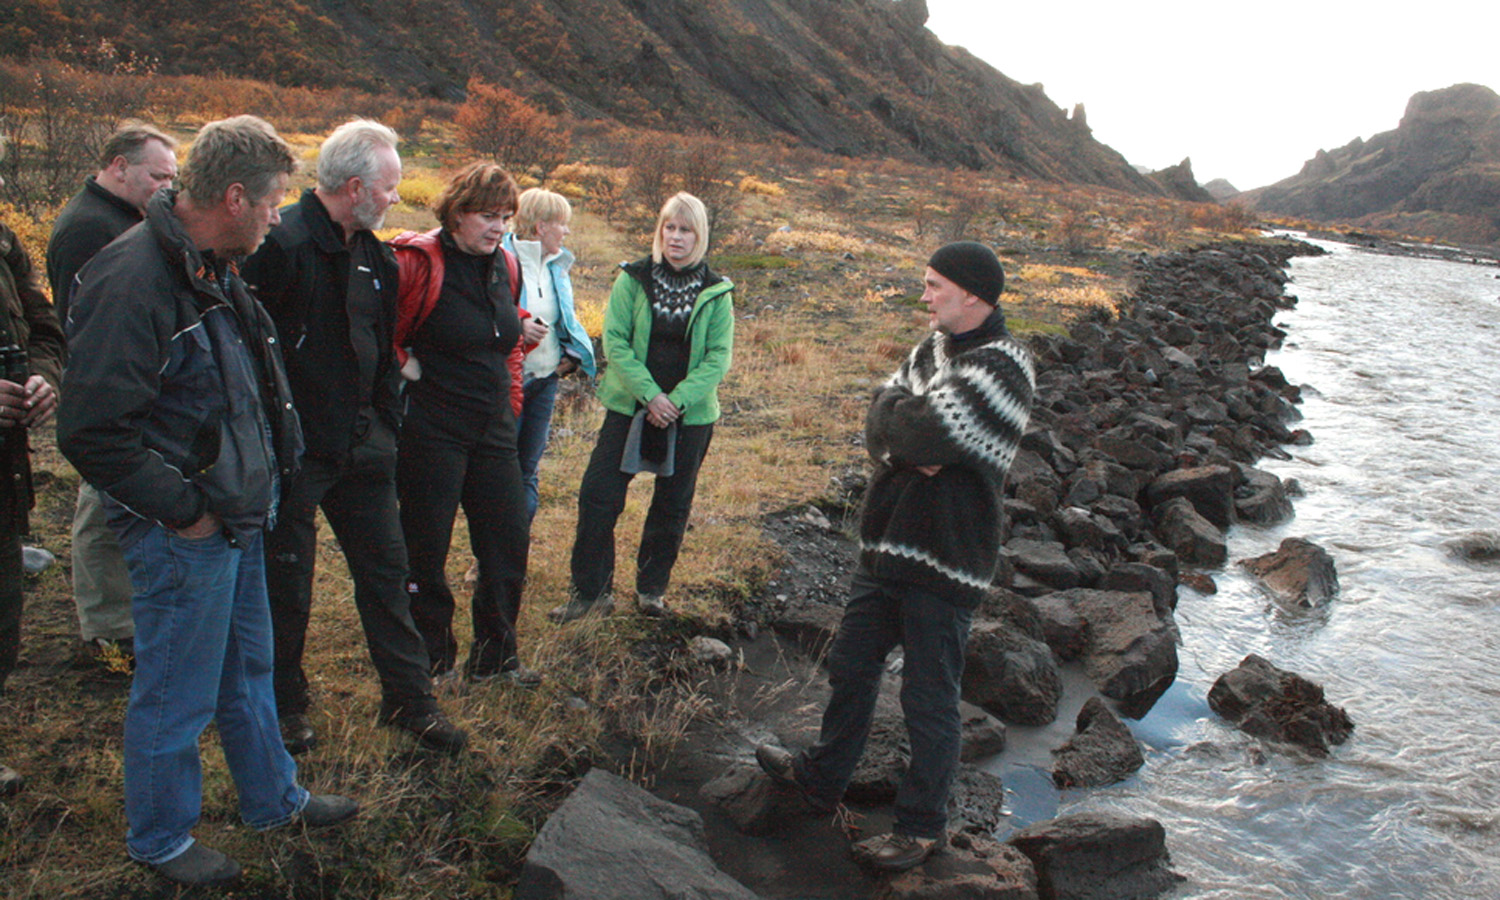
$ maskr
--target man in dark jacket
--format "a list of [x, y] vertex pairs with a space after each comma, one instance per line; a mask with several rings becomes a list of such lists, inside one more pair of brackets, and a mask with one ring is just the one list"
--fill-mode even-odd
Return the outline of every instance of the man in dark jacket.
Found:
[[933, 333], [917, 345], [896, 373], [877, 390], [867, 415], [866, 447], [875, 465], [862, 512], [860, 557], [846, 610], [827, 660], [832, 690], [817, 744], [796, 755], [771, 744], [757, 748], [758, 762], [776, 781], [797, 788], [813, 806], [831, 810], [840, 800], [864, 751], [887, 655], [898, 643], [904, 647], [901, 702], [911, 746], [910, 761], [896, 798], [894, 831], [855, 844], [855, 858], [878, 869], [901, 870], [920, 864], [945, 841], [947, 796], [960, 758], [961, 720], [957, 706], [971, 615], [992, 580], [999, 557], [1004, 480], [1029, 418], [1035, 379], [1031, 355], [1008, 333], [998, 302], [1004, 276], [993, 250], [972, 241], [944, 245], [931, 257], [923, 280]]
[[146, 219], [97, 254], [80, 273], [69, 322], [73, 360], [66, 372], [57, 434], [61, 451], [104, 496], [105, 511], [121, 543], [135, 588], [136, 668], [123, 734], [127, 846], [130, 856], [180, 884], [216, 884], [238, 878], [239, 865], [223, 854], [193, 841], [203, 797], [198, 745], [201, 733], [213, 720], [238, 794], [241, 818], [259, 831], [296, 821], [309, 826], [335, 825], [357, 814], [358, 803], [335, 795], [312, 796], [296, 782], [296, 765], [278, 738], [273, 690], [271, 625], [264, 580], [263, 533], [275, 516], [281, 483], [295, 474], [303, 444], [273, 325], [238, 276], [236, 259], [254, 251], [275, 222], [296, 158], [267, 122], [246, 115], [204, 125], [182, 172], [182, 192], [160, 191], [149, 201]]
[[307, 446], [302, 472], [287, 484], [279, 522], [267, 535], [267, 577], [275, 639], [275, 688], [283, 740], [291, 754], [303, 753], [317, 742], [309, 715], [308, 682], [301, 665], [311, 606], [316, 546], [316, 513], [320, 504], [346, 557], [355, 587], [354, 598], [382, 689], [381, 721], [414, 734], [422, 745], [449, 752], [462, 750], [468, 737], [441, 713], [433, 696], [424, 643], [413, 622], [405, 586], [407, 555], [400, 525], [394, 479], [400, 379], [393, 348], [398, 274], [393, 252], [371, 233], [397, 201], [401, 170], [395, 131], [371, 120], [353, 120], [335, 130], [322, 145], [318, 161], [318, 184], [287, 209], [261, 249], [245, 262], [244, 278], [279, 327], [291, 386], [299, 408]]
[[[54, 412], [64, 353], [62, 333], [29, 256], [9, 228], [0, 223], [0, 693], [18, 658], [23, 600], [21, 535], [28, 530], [28, 514], [33, 502], [27, 441], [28, 429], [45, 421]], [[21, 775], [0, 764], [0, 796], [12, 795], [24, 785]], [[0, 160], [4, 157], [5, 145], [0, 141]]]
[[[47, 268], [58, 319], [65, 325], [68, 303], [77, 272], [102, 248], [143, 219], [147, 202], [158, 189], [169, 186], [177, 176], [176, 140], [150, 125], [133, 119], [122, 122], [104, 145], [99, 171], [89, 178], [58, 215], [47, 249]], [[121, 550], [104, 516], [98, 492], [86, 482], [81, 482], [72, 530], [72, 571], [74, 594], [84, 651], [81, 658], [107, 663], [130, 656], [134, 629], [129, 611], [133, 590]]]

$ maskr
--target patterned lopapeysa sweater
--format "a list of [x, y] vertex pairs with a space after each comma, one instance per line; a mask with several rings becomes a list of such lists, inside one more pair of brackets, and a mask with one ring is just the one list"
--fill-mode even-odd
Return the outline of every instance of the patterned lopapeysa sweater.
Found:
[[[918, 344], [892, 377], [877, 390], [866, 419], [866, 447], [876, 466], [866, 495], [860, 530], [862, 567], [874, 577], [921, 585], [965, 608], [977, 605], [993, 579], [1000, 547], [1004, 480], [1028, 422], [1035, 385], [1034, 363], [1028, 350], [1009, 334], [998, 308], [979, 328], [957, 339], [937, 331]], [[919, 471], [917, 467], [942, 466], [934, 476]]]

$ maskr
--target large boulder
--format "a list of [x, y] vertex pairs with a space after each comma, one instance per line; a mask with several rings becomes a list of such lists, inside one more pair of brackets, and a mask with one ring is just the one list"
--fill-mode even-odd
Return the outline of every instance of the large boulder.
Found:
[[1169, 869], [1170, 858], [1165, 843], [1165, 831], [1157, 820], [1129, 818], [1109, 813], [1087, 813], [1066, 816], [1033, 825], [1013, 835], [1008, 842], [1028, 857], [1036, 868], [1039, 898], [1052, 900], [1143, 900], [1161, 895], [1184, 879]]
[[1269, 740], [1299, 745], [1318, 755], [1327, 755], [1330, 746], [1344, 743], [1355, 726], [1343, 709], [1327, 703], [1322, 688], [1296, 674], [1280, 669], [1261, 657], [1251, 653], [1236, 668], [1218, 678], [1208, 693], [1209, 706], [1217, 713], [1249, 734]]
[[514, 893], [516, 900], [670, 900], [690, 896], [698, 900], [757, 900], [754, 893], [718, 869], [709, 853], [702, 820], [696, 812], [657, 798], [628, 781], [597, 768], [590, 771], [570, 797], [547, 820], [529, 850]]
[[1029, 725], [1047, 724], [1055, 720], [1062, 691], [1061, 674], [1047, 644], [1023, 634], [1006, 622], [987, 622], [974, 627], [969, 639], [962, 682], [963, 698], [1008, 722]]
[[949, 847], [944, 852], [936, 854], [920, 867], [893, 877], [874, 895], [874, 900], [1038, 900], [1036, 872], [1030, 860], [1011, 844], [1001, 844], [988, 835], [958, 833], [951, 835]]
[[1083, 659], [1085, 670], [1101, 693], [1113, 699], [1130, 701], [1139, 696], [1149, 696], [1153, 702], [1174, 680], [1178, 667], [1176, 647], [1178, 633], [1171, 615], [1160, 616], [1150, 593], [1076, 589], [1059, 593], [1089, 625], [1089, 641]]
[[1003, 551], [1017, 571], [1054, 588], [1069, 588], [1081, 584], [1081, 576], [1075, 564], [1069, 557], [1063, 544], [1059, 542], [1017, 538], [1006, 543]]
[[1164, 473], [1153, 481], [1147, 489], [1147, 499], [1154, 508], [1175, 497], [1186, 497], [1200, 515], [1220, 529], [1228, 528], [1233, 522], [1235, 513], [1234, 498], [1236, 475], [1231, 467], [1211, 465], [1178, 469]]
[[1061, 788], [1106, 786], [1124, 779], [1144, 765], [1145, 759], [1138, 743], [1128, 727], [1097, 697], [1090, 697], [1076, 719], [1076, 734], [1061, 747], [1054, 751], [1053, 781]]
[[1157, 537], [1186, 564], [1210, 567], [1222, 566], [1227, 559], [1227, 544], [1224, 533], [1210, 521], [1201, 515], [1187, 497], [1176, 497], [1153, 509]]
[[1240, 521], [1261, 525], [1273, 525], [1289, 520], [1295, 512], [1282, 480], [1274, 474], [1257, 469], [1246, 469], [1244, 481], [1235, 491], [1235, 510]]
[[1241, 560], [1240, 564], [1252, 574], [1281, 601], [1297, 606], [1312, 607], [1324, 605], [1338, 595], [1339, 585], [1334, 560], [1324, 549], [1302, 538], [1285, 538], [1274, 552], [1250, 559]]

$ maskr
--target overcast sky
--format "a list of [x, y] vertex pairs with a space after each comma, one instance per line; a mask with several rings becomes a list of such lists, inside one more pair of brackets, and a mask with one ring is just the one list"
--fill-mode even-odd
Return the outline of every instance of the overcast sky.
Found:
[[928, 0], [930, 30], [947, 44], [962, 46], [1017, 82], [1042, 84], [1049, 98], [1066, 111], [1083, 102], [1095, 138], [1117, 150], [1132, 163], [1158, 170], [1189, 157], [1200, 184], [1222, 176], [1244, 191], [1293, 176], [1318, 149], [1331, 149], [1396, 128], [1412, 94], [1470, 81], [1500, 91], [1500, 0], [1435, 0], [1398, 4], [1320, 0], [1274, 3], [1223, 3], [1198, 0], [1025, 0]]

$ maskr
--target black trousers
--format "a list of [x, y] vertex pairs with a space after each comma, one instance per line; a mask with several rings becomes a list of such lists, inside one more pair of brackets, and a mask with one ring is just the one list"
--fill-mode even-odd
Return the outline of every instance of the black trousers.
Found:
[[397, 506], [394, 436], [385, 428], [387, 438], [357, 448], [345, 464], [322, 458], [307, 458], [299, 475], [286, 487], [276, 527], [266, 535], [266, 575], [275, 644], [275, 691], [279, 716], [305, 713], [309, 707], [308, 684], [302, 663], [311, 606], [317, 540], [315, 512], [320, 505], [344, 553], [354, 584], [354, 600], [386, 704], [417, 714], [435, 709], [425, 645], [414, 623], [405, 584], [407, 557]]
[[[13, 526], [0, 526], [0, 691], [3, 691], [5, 681], [18, 662], [23, 606], [23, 571], [21, 541], [19, 535]], [[10, 516], [0, 515], [0, 520], [9, 521]]]
[[[594, 602], [611, 589], [615, 562], [615, 524], [625, 505], [628, 488], [635, 475], [620, 472], [620, 463], [633, 417], [608, 410], [580, 487], [576, 532], [571, 558], [572, 586], [578, 597]], [[699, 471], [712, 439], [713, 425], [678, 426], [673, 475], [656, 478], [638, 553], [636, 585], [637, 594], [665, 594], [689, 520]]]
[[454, 669], [458, 646], [452, 627], [456, 603], [445, 573], [457, 510], [463, 507], [479, 572], [470, 603], [474, 637], [466, 667], [469, 676], [484, 677], [518, 666], [516, 629], [528, 562], [530, 531], [524, 484], [516, 450], [514, 425], [507, 414], [473, 437], [439, 414], [431, 414], [414, 402], [410, 406], [401, 437], [397, 479], [402, 527], [406, 537], [410, 565], [407, 583], [413, 618], [426, 643], [430, 672], [438, 675]]

